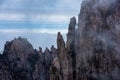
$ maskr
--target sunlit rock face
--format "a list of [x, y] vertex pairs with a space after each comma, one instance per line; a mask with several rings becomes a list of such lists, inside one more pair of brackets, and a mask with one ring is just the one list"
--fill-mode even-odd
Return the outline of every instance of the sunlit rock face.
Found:
[[119, 74], [120, 76], [120, 49], [119, 51], [120, 45], [120, 13], [120, 1], [118, 0], [83, 0], [80, 13], [79, 15], [78, 28], [76, 31], [75, 40], [76, 61], [76, 70], [77, 80], [115, 80], [119, 80], [120, 78]]

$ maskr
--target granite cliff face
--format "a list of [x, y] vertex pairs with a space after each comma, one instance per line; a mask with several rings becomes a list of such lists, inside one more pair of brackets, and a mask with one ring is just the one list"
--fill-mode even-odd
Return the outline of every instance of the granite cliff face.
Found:
[[69, 24], [67, 36], [67, 41], [65, 42], [60, 32], [58, 32], [57, 39], [57, 49], [53, 46], [51, 46], [51, 50], [47, 49], [43, 52], [41, 47], [39, 47], [39, 50], [34, 49], [30, 43], [24, 38], [17, 38], [11, 41], [7, 41], [5, 45], [3, 54], [0, 54], [0, 80], [120, 80], [120, 27], [120, 0], [83, 0], [82, 3], [80, 12], [78, 18], [78, 23], [76, 23], [76, 18], [72, 17]]
[[79, 15], [79, 19], [78, 28], [76, 31], [76, 36], [75, 34], [76, 40], [75, 38], [76, 64], [76, 68], [77, 80], [81, 79], [86, 80], [90, 79], [93, 80], [120, 80], [120, 77], [117, 75], [120, 75], [120, 53], [120, 49], [119, 51], [120, 45], [120, 36], [119, 38], [120, 30], [119, 31], [120, 23], [120, 13], [119, 15], [120, 9], [120, 1], [118, 0], [91, 0], [89, 1], [83, 1], [81, 8], [81, 11]]

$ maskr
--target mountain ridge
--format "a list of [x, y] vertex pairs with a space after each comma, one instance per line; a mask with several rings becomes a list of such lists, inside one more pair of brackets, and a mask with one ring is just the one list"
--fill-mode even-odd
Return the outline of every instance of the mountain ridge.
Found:
[[120, 35], [119, 37], [120, 31], [120, 0], [84, 0], [81, 6], [81, 10], [78, 17], [78, 23], [76, 22], [76, 18], [72, 17], [69, 24], [67, 36], [67, 41], [65, 42], [60, 32], [58, 32], [56, 41], [57, 45], [57, 49], [52, 45], [50, 51], [47, 47], [45, 51], [44, 52], [40, 46], [38, 50], [34, 49], [31, 44], [27, 41], [27, 39], [19, 37], [11, 41], [7, 41], [4, 48], [3, 54], [0, 55], [0, 80], [120, 80], [120, 58], [119, 60], [120, 54]]

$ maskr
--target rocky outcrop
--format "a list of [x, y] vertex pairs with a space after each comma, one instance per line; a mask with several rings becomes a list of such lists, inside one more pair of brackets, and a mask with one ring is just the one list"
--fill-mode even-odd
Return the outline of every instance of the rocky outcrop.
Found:
[[74, 17], [73, 16], [70, 20], [69, 27], [68, 28], [67, 39], [66, 46], [68, 57], [69, 66], [68, 64], [69, 68], [69, 76], [70, 80], [75, 80], [76, 76], [76, 68], [75, 70], [76, 66], [76, 59], [75, 48], [74, 44], [75, 40], [75, 36], [76, 22], [76, 18]]
[[69, 72], [68, 65], [69, 67], [68, 62], [68, 58], [67, 51], [65, 45], [65, 43], [61, 34], [60, 35], [60, 31], [59, 33], [58, 31], [57, 42], [58, 56], [60, 64], [60, 73], [63, 80], [69, 80], [69, 76], [68, 78], [69, 75], [68, 70]]
[[[31, 80], [32, 79], [31, 75], [31, 71], [33, 70], [32, 62], [30, 62], [31, 58], [31, 56], [36, 55], [33, 53], [35, 53], [33, 48], [31, 44], [26, 40], [28, 39], [17, 38], [19, 39], [14, 39], [14, 40], [9, 42], [9, 41], [6, 42], [3, 54], [4, 59], [3, 61], [5, 62], [2, 64], [9, 68], [5, 69], [6, 71], [7, 72], [8, 72], [11, 77], [12, 80], [21, 80], [22, 78], [27, 80]], [[3, 78], [0, 80], [4, 80]], [[3, 65], [2, 67], [4, 67]]]
[[[4, 51], [2, 55], [0, 55], [0, 80], [49, 80], [49, 76], [50, 66], [52, 62], [53, 58], [54, 57], [51, 57], [55, 55], [56, 50], [52, 45], [52, 49], [51, 47], [53, 53], [51, 53], [47, 47], [44, 53], [43, 53], [41, 48], [40, 47], [38, 52], [35, 48], [34, 50], [32, 46], [27, 40], [28, 39], [23, 38], [19, 38], [21, 37], [17, 38], [11, 41], [7, 41], [5, 45]], [[53, 55], [51, 54], [55, 54], [54, 55]]]
[[50, 80], [62, 80], [61, 70], [60, 66], [60, 62], [58, 58], [59, 57], [55, 57], [52, 62], [51, 66], [50, 67], [50, 73], [49, 71], [50, 76]]
[[120, 75], [119, 73], [120, 69], [120, 61], [118, 57], [120, 57], [120, 50], [119, 52], [120, 44], [120, 38], [118, 37], [120, 33], [118, 27], [120, 27], [120, 15], [118, 14], [120, 11], [120, 1], [118, 0], [85, 0], [87, 1], [83, 1], [80, 12], [79, 17], [78, 29], [76, 31], [75, 47], [76, 51], [76, 68], [77, 80], [90, 80], [88, 79], [95, 80], [119, 80], [120, 78], [120, 77], [116, 75]]
[[50, 51], [47, 47], [45, 51], [44, 50], [43, 52], [41, 47], [39, 47], [39, 50], [34, 49], [30, 43], [24, 38], [17, 38], [11, 41], [7, 41], [5, 45], [3, 54], [0, 54], [0, 80], [120, 80], [120, 50], [119, 51], [120, 45], [120, 0], [83, 0], [80, 13], [78, 17], [78, 23], [76, 23], [76, 18], [72, 17], [69, 24], [66, 44], [60, 32], [58, 32], [57, 39], [57, 49], [52, 45]]

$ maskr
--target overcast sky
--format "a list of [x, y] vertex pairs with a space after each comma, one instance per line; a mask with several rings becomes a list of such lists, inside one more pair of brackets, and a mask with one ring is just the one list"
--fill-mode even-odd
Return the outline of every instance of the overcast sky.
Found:
[[[68, 31], [67, 30], [70, 18], [74, 16], [78, 17], [77, 16], [80, 10], [80, 8], [81, 0], [0, 0], [0, 36], [2, 36], [1, 40], [0, 41], [1, 47], [2, 47], [7, 40], [10, 40], [14, 38], [12, 37], [16, 37], [20, 36], [24, 37], [29, 38], [29, 42], [30, 40], [32, 44], [33, 44], [35, 48], [39, 46], [37, 45], [40, 44], [40, 46], [44, 47], [47, 46], [49, 47], [51, 44], [55, 44], [56, 36], [52, 37], [54, 35], [59, 31], [64, 34]], [[48, 46], [48, 44], [46, 44], [47, 40], [48, 40], [47, 35], [50, 36], [51, 34], [51, 41]], [[39, 39], [43, 40], [45, 41], [41, 43], [41, 40], [39, 43]], [[36, 38], [38, 43], [39, 44], [35, 44]], [[44, 37], [40, 35], [44, 35], [43, 34], [47, 36]], [[1, 48], [0, 49], [1, 50], [3, 48]], [[37, 38], [38, 37], [40, 38]]]
[[60, 22], [64, 23], [68, 23], [70, 17], [75, 16], [79, 13], [80, 5], [81, 0], [0, 0], [0, 21], [22, 21], [37, 22], [37, 21], [40, 22], [53, 22], [62, 23]]

